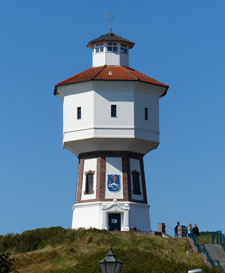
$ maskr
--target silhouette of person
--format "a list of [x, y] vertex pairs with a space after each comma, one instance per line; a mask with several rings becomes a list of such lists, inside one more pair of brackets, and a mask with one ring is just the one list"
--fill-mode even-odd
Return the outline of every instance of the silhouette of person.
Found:
[[178, 221], [177, 224], [174, 229], [175, 234], [175, 238], [179, 237], [178, 236], [177, 231], [178, 231], [178, 227], [180, 224]]
[[195, 224], [195, 225], [192, 230], [192, 231], [195, 236], [199, 236], [200, 235], [199, 230], [197, 226], [197, 224]]

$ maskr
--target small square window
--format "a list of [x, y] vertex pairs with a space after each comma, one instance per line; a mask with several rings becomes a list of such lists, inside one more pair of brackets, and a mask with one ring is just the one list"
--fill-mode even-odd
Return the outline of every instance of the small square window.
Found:
[[148, 108], [145, 108], [145, 120], [148, 120]]
[[102, 43], [100, 44], [96, 44], [96, 50], [95, 48], [96, 51], [94, 52], [99, 53], [104, 51], [104, 44]]
[[121, 53], [127, 54], [128, 50], [127, 52], [127, 45], [121, 44]]
[[77, 107], [77, 119], [81, 119], [81, 107]]
[[116, 110], [116, 105], [111, 105], [111, 117], [116, 117], [116, 112], [117, 108]]
[[109, 52], [118, 52], [118, 50], [117, 43], [108, 43], [107, 50]]

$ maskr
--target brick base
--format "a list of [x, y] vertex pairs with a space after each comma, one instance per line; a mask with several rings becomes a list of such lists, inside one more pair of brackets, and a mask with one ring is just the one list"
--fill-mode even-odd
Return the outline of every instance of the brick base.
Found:
[[[79, 203], [101, 201], [113, 201], [113, 199], [105, 199], [105, 157], [118, 157], [122, 158], [122, 164], [123, 186], [123, 198], [117, 200], [120, 201], [128, 201], [147, 204], [147, 199], [145, 179], [143, 159], [143, 154], [136, 153], [124, 151], [125, 152], [109, 151], [99, 151], [95, 152], [79, 154], [79, 161], [77, 181], [76, 196], [75, 204]], [[83, 177], [84, 167], [84, 160], [93, 158], [97, 158], [97, 163], [96, 186], [96, 199], [85, 200], [81, 200], [82, 188]], [[133, 200], [131, 197], [131, 188], [130, 165], [130, 158], [134, 159], [138, 159], [140, 161], [141, 177], [143, 192], [143, 201], [137, 200]]]

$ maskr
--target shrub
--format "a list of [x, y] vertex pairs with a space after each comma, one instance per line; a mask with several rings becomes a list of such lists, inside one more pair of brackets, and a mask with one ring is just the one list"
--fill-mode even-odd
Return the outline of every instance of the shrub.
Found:
[[8, 273], [12, 272], [16, 273], [18, 272], [14, 270], [14, 268], [13, 263], [14, 259], [11, 259], [9, 254], [5, 253], [7, 254], [2, 253], [4, 254], [0, 254], [0, 273]]

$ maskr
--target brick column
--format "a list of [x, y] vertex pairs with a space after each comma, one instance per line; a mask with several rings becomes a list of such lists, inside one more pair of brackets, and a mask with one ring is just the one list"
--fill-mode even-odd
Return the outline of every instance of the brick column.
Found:
[[165, 223], [158, 223], [158, 232], [165, 233]]
[[182, 238], [183, 237], [182, 232], [182, 227], [183, 226], [179, 225], [177, 231], [177, 238]]

